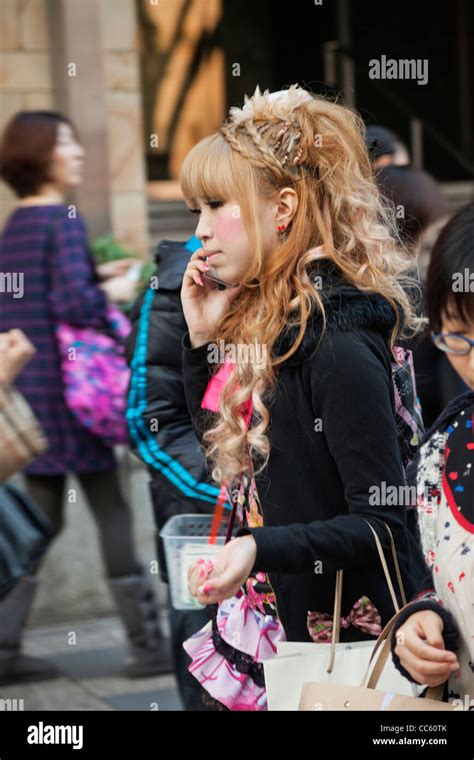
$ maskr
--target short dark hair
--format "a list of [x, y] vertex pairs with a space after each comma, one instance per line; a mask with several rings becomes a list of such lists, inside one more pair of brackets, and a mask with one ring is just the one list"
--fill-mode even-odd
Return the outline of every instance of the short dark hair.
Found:
[[70, 120], [60, 113], [52, 111], [22, 111], [13, 116], [5, 128], [0, 143], [0, 176], [12, 189], [21, 198], [38, 192], [42, 184], [50, 180], [50, 170], [52, 154], [56, 144], [59, 125], [63, 123], [69, 125], [76, 136], [76, 131]]
[[374, 125], [368, 125], [366, 129], [366, 143], [371, 161], [373, 162], [384, 155], [392, 155], [396, 153], [397, 143], [401, 143], [400, 138], [393, 132], [387, 128], [376, 124]]
[[474, 294], [468, 289], [458, 293], [453, 290], [454, 275], [461, 273], [466, 269], [470, 272], [474, 272], [474, 203], [469, 203], [458, 211], [443, 228], [432, 250], [427, 276], [425, 295], [426, 309], [431, 329], [436, 332], [440, 332], [443, 314], [448, 312], [450, 307], [455, 309], [460, 319], [466, 323], [474, 319]]

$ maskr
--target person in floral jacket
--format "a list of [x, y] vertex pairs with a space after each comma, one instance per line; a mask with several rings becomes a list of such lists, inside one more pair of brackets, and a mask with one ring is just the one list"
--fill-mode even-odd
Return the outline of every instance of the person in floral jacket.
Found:
[[427, 310], [434, 344], [446, 354], [453, 367], [470, 390], [452, 401], [425, 436], [417, 456], [410, 468], [409, 477], [416, 483], [418, 531], [427, 567], [427, 574], [421, 589], [396, 626], [392, 641], [393, 660], [400, 672], [412, 681], [434, 686], [448, 682], [447, 699], [458, 702], [466, 709], [474, 709], [474, 504], [472, 464], [474, 451], [473, 425], [474, 407], [474, 298], [470, 289], [462, 286], [467, 273], [474, 271], [474, 204], [470, 203], [456, 214], [444, 228], [433, 250], [427, 280]]

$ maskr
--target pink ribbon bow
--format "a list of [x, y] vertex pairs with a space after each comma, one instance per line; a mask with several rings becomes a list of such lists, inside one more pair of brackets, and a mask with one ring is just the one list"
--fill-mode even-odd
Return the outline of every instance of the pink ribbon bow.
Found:
[[[234, 368], [235, 363], [228, 358], [215, 375], [210, 379], [201, 403], [201, 408], [207, 409], [215, 412], [219, 412], [221, 396], [225, 385], [230, 375]], [[252, 414], [252, 401], [250, 397], [241, 407], [247, 427], [249, 427]], [[238, 385], [235, 387], [238, 389]]]
[[[382, 629], [380, 616], [376, 608], [367, 596], [362, 596], [354, 605], [347, 617], [341, 616], [341, 627], [348, 629], [351, 625], [358, 628], [365, 633], [375, 636], [379, 636]], [[313, 641], [318, 642], [324, 642], [331, 641], [333, 625], [333, 616], [327, 613], [315, 612], [308, 611], [307, 624], [308, 630]]]

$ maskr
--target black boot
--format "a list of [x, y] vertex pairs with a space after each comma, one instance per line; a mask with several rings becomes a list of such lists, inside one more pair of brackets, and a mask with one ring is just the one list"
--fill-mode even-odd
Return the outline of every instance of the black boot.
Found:
[[23, 682], [48, 680], [59, 676], [60, 672], [55, 665], [39, 658], [31, 657], [21, 653], [21, 639], [26, 620], [31, 607], [38, 584], [38, 578], [34, 576], [24, 576], [7, 596], [0, 601], [0, 685], [9, 685]]
[[127, 677], [138, 678], [173, 672], [169, 642], [164, 636], [159, 625], [158, 612], [150, 580], [143, 574], [109, 579], [109, 584], [127, 633], [130, 656], [125, 670]]

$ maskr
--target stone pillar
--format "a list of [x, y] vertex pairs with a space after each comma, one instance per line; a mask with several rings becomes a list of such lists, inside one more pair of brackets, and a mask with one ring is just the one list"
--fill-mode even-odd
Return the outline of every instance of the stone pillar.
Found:
[[[46, 0], [37, 0], [25, 3], [18, 0], [1, 0], [0, 5], [0, 130], [2, 130], [13, 115], [20, 110], [37, 109], [52, 109], [55, 105], [55, 101], [51, 71], [51, 61], [46, 6]], [[16, 198], [4, 183], [0, 181], [0, 228], [16, 204]]]
[[106, 94], [106, 119], [108, 142], [110, 209], [114, 236], [146, 258], [148, 254], [148, 217], [142, 119], [142, 100], [138, 54], [138, 36], [135, 0], [100, 0], [102, 27], [102, 39]]
[[48, 10], [50, 29], [52, 72], [58, 109], [69, 117], [78, 129], [80, 140], [86, 151], [84, 178], [82, 185], [75, 191], [73, 200], [85, 217], [90, 235], [94, 237], [111, 229], [109, 194], [109, 177], [105, 79], [101, 27], [101, 6], [94, 0], [83, 0], [79, 3], [74, 0], [48, 0]]
[[[133, 0], [0, 0], [0, 129], [15, 112], [24, 109], [54, 109], [63, 111], [76, 125], [86, 152], [84, 181], [73, 197], [86, 221], [91, 238], [108, 233], [144, 258], [148, 256], [148, 227], [142, 120], [142, 106], [138, 67], [136, 7]], [[14, 207], [15, 197], [0, 182], [0, 227]]]

